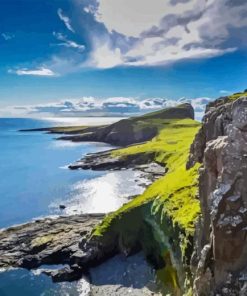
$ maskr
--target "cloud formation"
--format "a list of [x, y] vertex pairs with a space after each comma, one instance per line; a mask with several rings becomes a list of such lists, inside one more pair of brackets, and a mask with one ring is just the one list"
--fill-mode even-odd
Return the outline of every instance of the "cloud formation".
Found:
[[[88, 0], [82, 1], [74, 0], [72, 8], [68, 11], [59, 7], [56, 13], [67, 29], [67, 34], [55, 32], [53, 34], [58, 41], [57, 46], [61, 48], [40, 65], [46, 65], [52, 71], [59, 74], [65, 74], [89, 68], [104, 69], [118, 67], [140, 67], [165, 65], [183, 60], [210, 58], [227, 54], [246, 48], [247, 37], [246, 33], [247, 27], [247, 0], [156, 0], [155, 2], [148, 0]], [[4, 39], [9, 36], [1, 34]]]
[[69, 17], [64, 14], [62, 9], [60, 7], [57, 11], [57, 13], [61, 21], [63, 21], [67, 29], [72, 32], [75, 33], [75, 32], [71, 24], [71, 21]]
[[[162, 0], [158, 0], [154, 2], [147, 0], [98, 0], [83, 10], [92, 15], [97, 22], [105, 26], [108, 33], [104, 37], [100, 36], [93, 37], [94, 50], [91, 55], [92, 61], [92, 65], [101, 68], [109, 68], [122, 65], [137, 66], [144, 66], [161, 65], [185, 59], [206, 58], [217, 56], [232, 52], [243, 47], [246, 41], [247, 18], [245, 16], [247, 13], [247, 2], [240, 0], [236, 1], [228, 0], [172, 0], [166, 1]], [[98, 54], [101, 50], [107, 53], [107, 59], [104, 61], [104, 55]]]
[[233, 93], [233, 91], [225, 90], [220, 90], [220, 94], [224, 95], [228, 95], [232, 93]]
[[58, 40], [61, 41], [61, 42], [56, 45], [63, 46], [69, 48], [77, 49], [79, 52], [83, 52], [85, 50], [85, 46], [74, 41], [68, 39], [67, 36], [66, 36], [61, 33], [53, 32], [54, 37]]
[[35, 105], [17, 106], [6, 107], [2, 109], [0, 115], [5, 116], [59, 116], [63, 117], [70, 116], [132, 116], [158, 110], [163, 108], [175, 106], [182, 103], [188, 102], [192, 104], [195, 110], [196, 119], [200, 120], [204, 112], [206, 104], [212, 100], [209, 98], [200, 98], [190, 99], [182, 98], [178, 101], [161, 98], [149, 98], [142, 100], [136, 98], [124, 97], [113, 97], [105, 99], [100, 99], [92, 97], [84, 97], [80, 99], [74, 99]]
[[10, 33], [4, 32], [6, 33], [1, 33], [1, 37], [6, 41], [8, 41], [14, 38], [15, 36], [15, 35]]
[[34, 76], [55, 76], [56, 74], [51, 70], [47, 68], [43, 67], [40, 68], [35, 69], [31, 69], [25, 68], [14, 70], [10, 69], [9, 71], [8, 69], [8, 73], [13, 74], [13, 73], [18, 75], [21, 76], [25, 75]]

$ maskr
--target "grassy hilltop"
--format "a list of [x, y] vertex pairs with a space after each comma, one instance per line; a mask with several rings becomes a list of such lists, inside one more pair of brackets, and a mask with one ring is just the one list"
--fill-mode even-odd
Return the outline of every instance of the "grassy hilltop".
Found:
[[[107, 223], [114, 217], [119, 214], [132, 208], [151, 200], [156, 200], [156, 202], [162, 204], [164, 212], [171, 216], [174, 222], [178, 224], [185, 229], [188, 234], [193, 233], [194, 227], [194, 221], [198, 214], [199, 210], [199, 205], [198, 201], [195, 197], [197, 181], [197, 166], [190, 170], [186, 170], [186, 164], [191, 143], [201, 124], [191, 119], [180, 119], [164, 120], [159, 129], [158, 135], [148, 142], [131, 146], [112, 151], [112, 155], [116, 156], [127, 157], [130, 155], [136, 155], [154, 152], [154, 160], [159, 163], [163, 164], [168, 170], [167, 174], [153, 184], [142, 194], [124, 206], [106, 219]], [[103, 221], [102, 227], [99, 226], [96, 233], [101, 234], [105, 226]]]

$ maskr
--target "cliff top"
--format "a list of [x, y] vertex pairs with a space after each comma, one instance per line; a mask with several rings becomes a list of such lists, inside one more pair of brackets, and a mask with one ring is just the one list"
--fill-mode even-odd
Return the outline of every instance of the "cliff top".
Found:
[[225, 104], [230, 103], [242, 97], [246, 97], [247, 95], [247, 89], [242, 92], [238, 92], [228, 96], [221, 97], [212, 102], [207, 105], [207, 107], [206, 112], [209, 108], [214, 107], [218, 107]]

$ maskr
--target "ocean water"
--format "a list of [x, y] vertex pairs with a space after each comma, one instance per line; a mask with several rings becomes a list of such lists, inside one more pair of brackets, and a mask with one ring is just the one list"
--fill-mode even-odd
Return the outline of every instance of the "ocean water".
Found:
[[[87, 154], [112, 148], [110, 145], [99, 143], [75, 143], [54, 140], [55, 135], [45, 134], [41, 132], [19, 132], [18, 129], [25, 129], [60, 125], [93, 124], [99, 124], [116, 121], [116, 118], [80, 119], [47, 119], [43, 120], [31, 119], [8, 119], [0, 118], [0, 222], [0, 228], [4, 228], [12, 225], [26, 222], [38, 217], [43, 217], [49, 215], [101, 212], [107, 212], [117, 209], [126, 201], [128, 196], [143, 192], [143, 187], [136, 182], [140, 173], [132, 171], [106, 172], [75, 170], [67, 170], [67, 165]], [[19, 270], [0, 271], [0, 296], [4, 296], [69, 295], [75, 296], [80, 295], [86, 295], [87, 285], [84, 280], [72, 283], [53, 284], [49, 278], [45, 276], [19, 269]], [[58, 209], [61, 204], [67, 207], [63, 210]]]

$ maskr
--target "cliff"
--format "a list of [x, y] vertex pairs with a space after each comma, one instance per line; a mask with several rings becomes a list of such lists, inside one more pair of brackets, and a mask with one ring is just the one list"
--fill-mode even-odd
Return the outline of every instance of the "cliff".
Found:
[[64, 140], [81, 141], [94, 141], [103, 142], [118, 146], [124, 146], [129, 145], [134, 143], [138, 143], [151, 140], [153, 138], [157, 135], [161, 124], [167, 120], [174, 119], [174, 118], [178, 119], [189, 118], [194, 119], [194, 110], [190, 104], [182, 104], [177, 107], [169, 108], [165, 109], [145, 115], [121, 120], [115, 123], [108, 126], [99, 127], [86, 129], [81, 133], [73, 136], [61, 137], [60, 139]]
[[32, 131], [46, 131], [52, 133], [63, 134], [66, 135], [57, 139], [68, 140], [76, 142], [84, 141], [103, 142], [118, 146], [123, 146], [148, 141], [155, 137], [158, 133], [164, 122], [174, 119], [183, 119], [187, 118], [194, 119], [194, 110], [190, 104], [185, 103], [178, 106], [164, 109], [154, 112], [146, 114], [141, 116], [124, 119], [112, 124], [104, 126], [78, 127], [57, 127], [37, 129], [30, 130]]
[[201, 166], [199, 176], [199, 196], [202, 214], [195, 239], [195, 250], [192, 260], [192, 268], [195, 272], [194, 289], [194, 295], [247, 295], [247, 242], [246, 238], [247, 230], [247, 157], [247, 94], [236, 94], [232, 96], [221, 98], [208, 105], [202, 126], [192, 145], [188, 168], [199, 162]]

